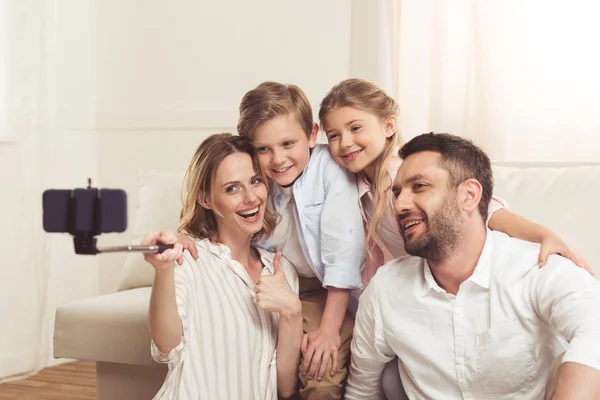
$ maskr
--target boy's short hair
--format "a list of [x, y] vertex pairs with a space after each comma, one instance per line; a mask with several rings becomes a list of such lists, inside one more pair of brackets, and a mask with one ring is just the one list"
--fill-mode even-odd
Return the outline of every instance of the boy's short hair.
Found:
[[458, 136], [445, 133], [431, 133], [417, 135], [399, 150], [399, 155], [403, 160], [413, 154], [428, 151], [435, 152], [441, 155], [440, 166], [450, 174], [451, 182], [455, 186], [468, 179], [476, 179], [482, 186], [482, 194], [479, 206], [479, 211], [484, 223], [487, 219], [488, 208], [493, 192], [493, 175], [490, 160], [486, 153], [471, 141]]
[[294, 114], [307, 136], [311, 133], [313, 125], [313, 117], [311, 105], [303, 91], [297, 85], [289, 85], [273, 82], [264, 82], [244, 95], [239, 108], [240, 115], [237, 127], [238, 134], [247, 139], [252, 140], [254, 132], [258, 126], [280, 115]]

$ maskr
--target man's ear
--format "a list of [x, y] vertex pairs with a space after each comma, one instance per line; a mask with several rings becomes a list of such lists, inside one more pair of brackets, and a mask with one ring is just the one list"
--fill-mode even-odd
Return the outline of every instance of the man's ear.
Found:
[[475, 211], [478, 212], [479, 202], [480, 204], [483, 189], [482, 186], [478, 180], [472, 178], [466, 180], [459, 185], [459, 189], [460, 193], [459, 201], [461, 209], [467, 212], [471, 212]]
[[202, 207], [209, 210], [212, 208], [206, 198], [205, 194], [203, 191], [199, 191], [197, 198], [197, 200], [201, 207]]
[[397, 133], [397, 119], [395, 115], [390, 115], [383, 120], [386, 138], [390, 138], [391, 137], [395, 134]]
[[313, 126], [309, 136], [309, 146], [310, 148], [314, 148], [316, 146], [317, 142], [317, 137], [319, 130], [319, 126], [317, 123], [313, 123]]

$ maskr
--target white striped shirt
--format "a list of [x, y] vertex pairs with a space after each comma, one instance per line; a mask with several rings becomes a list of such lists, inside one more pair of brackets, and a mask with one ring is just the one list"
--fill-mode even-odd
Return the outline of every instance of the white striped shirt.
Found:
[[[196, 261], [186, 251], [183, 265], [175, 267], [175, 287], [178, 312], [182, 322], [183, 334], [181, 343], [167, 354], [161, 353], [153, 342], [151, 346], [152, 356], [156, 361], [169, 364], [169, 372], [155, 399], [224, 399], [277, 399], [276, 358], [276, 348], [278, 333], [278, 314], [262, 310], [255, 304], [255, 285], [242, 265], [233, 259], [227, 246], [205, 240], [196, 240], [199, 257]], [[282, 257], [282, 268], [293, 291], [298, 294], [298, 279], [293, 266]], [[273, 274], [272, 262], [274, 254], [258, 248], [263, 265], [262, 275]]]

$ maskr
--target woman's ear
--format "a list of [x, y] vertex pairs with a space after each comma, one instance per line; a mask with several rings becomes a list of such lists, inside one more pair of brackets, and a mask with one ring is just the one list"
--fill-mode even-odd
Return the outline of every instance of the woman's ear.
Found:
[[391, 115], [387, 117], [386, 117], [383, 122], [385, 131], [386, 138], [389, 138], [393, 136], [397, 131], [397, 120], [395, 115]]
[[207, 200], [204, 192], [203, 191], [199, 191], [197, 198], [197, 200], [201, 207], [202, 207], [209, 210], [211, 209], [211, 207]]
[[461, 188], [461, 196], [459, 200], [462, 210], [469, 212], [475, 211], [478, 212], [479, 202], [480, 204], [483, 189], [482, 186], [478, 180], [472, 178], [466, 180], [460, 184]]

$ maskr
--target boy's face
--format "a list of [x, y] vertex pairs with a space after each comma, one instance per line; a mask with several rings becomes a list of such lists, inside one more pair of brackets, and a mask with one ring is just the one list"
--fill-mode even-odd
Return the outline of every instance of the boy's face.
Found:
[[258, 151], [261, 166], [270, 179], [281, 186], [288, 186], [294, 183], [302, 173], [310, 158], [310, 149], [316, 145], [316, 138], [318, 131], [318, 127], [315, 123], [308, 137], [296, 117], [292, 113], [275, 117], [256, 128], [252, 140]]

